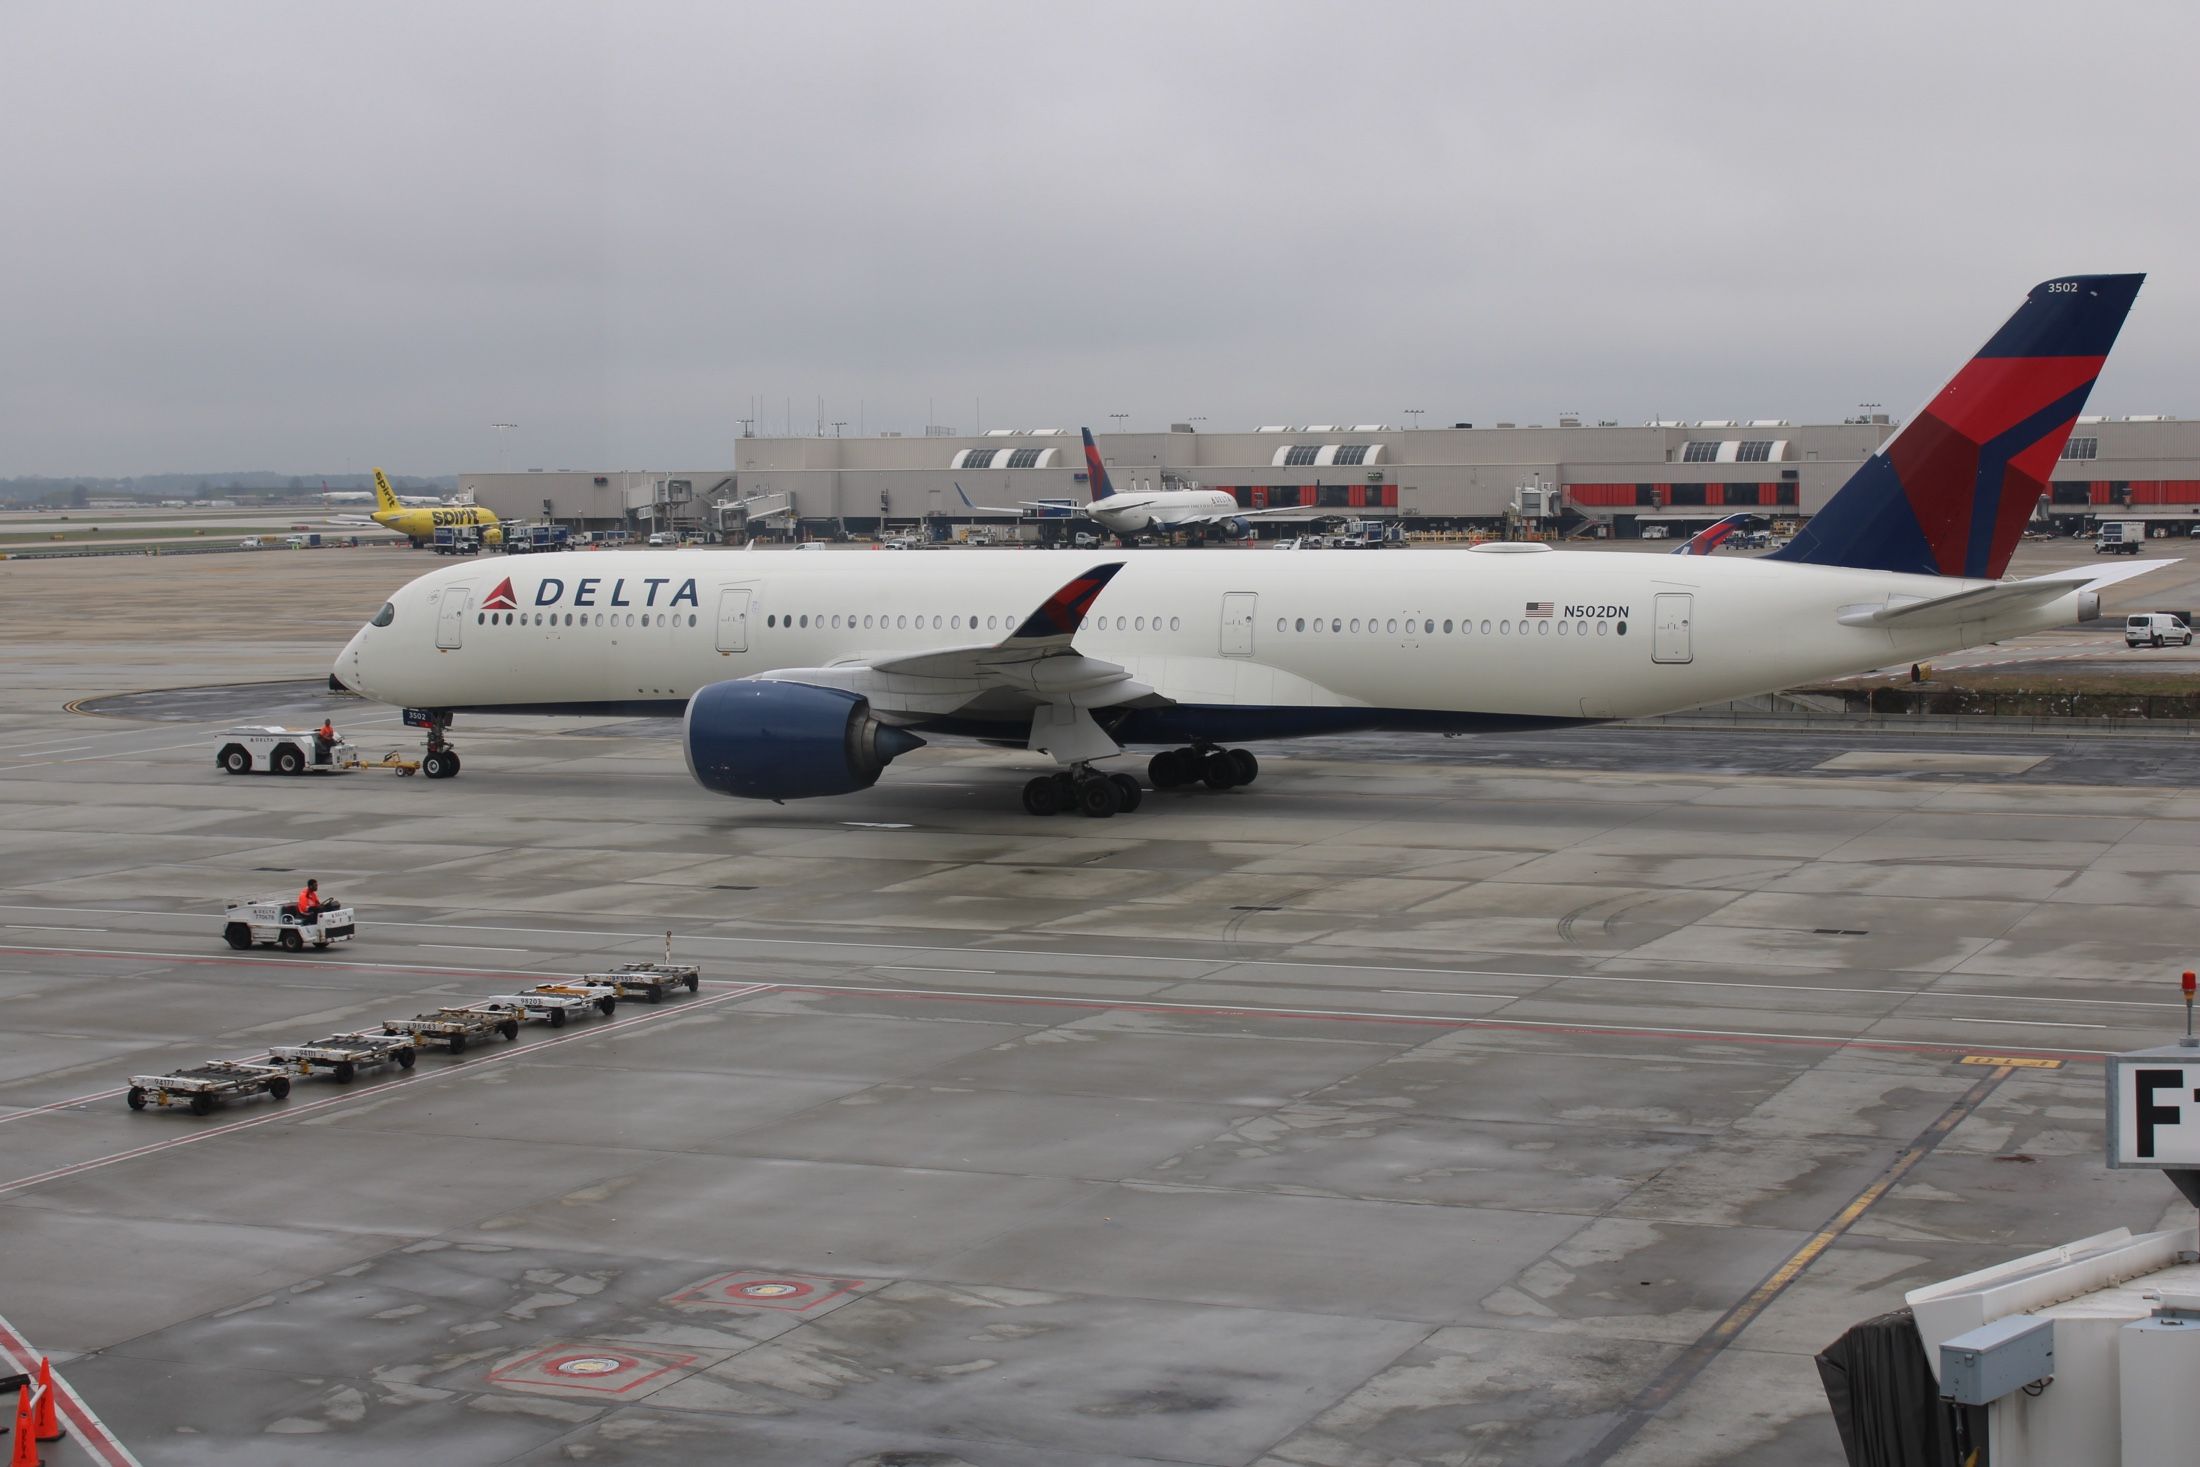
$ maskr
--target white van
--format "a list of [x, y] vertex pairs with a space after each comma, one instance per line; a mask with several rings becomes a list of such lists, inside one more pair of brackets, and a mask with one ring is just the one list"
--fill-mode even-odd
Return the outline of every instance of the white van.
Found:
[[2180, 617], [2169, 613], [2154, 612], [2133, 614], [2127, 617], [2124, 630], [2127, 647], [2176, 645], [2189, 646], [2193, 643], [2193, 632]]

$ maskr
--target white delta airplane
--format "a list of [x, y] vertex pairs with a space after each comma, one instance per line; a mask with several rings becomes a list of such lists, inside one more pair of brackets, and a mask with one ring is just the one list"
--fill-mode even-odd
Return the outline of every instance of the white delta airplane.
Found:
[[1211, 555], [1155, 552], [801, 556], [699, 551], [540, 554], [509, 570], [469, 563], [427, 573], [400, 589], [336, 658], [331, 683], [397, 706], [429, 731], [431, 777], [454, 775], [459, 761], [441, 735], [455, 713], [679, 716], [691, 774], [712, 792], [773, 801], [859, 792], [930, 733], [966, 736], [1049, 754], [1060, 768], [1023, 786], [1025, 809], [1103, 817], [1137, 808], [1144, 783], [1098, 766], [1134, 745], [1155, 746], [1144, 784], [1222, 789], [1252, 782], [1260, 766], [1237, 742], [1348, 730], [1465, 731], [1538, 729], [1650, 715], [1915, 660], [2099, 615], [2099, 587], [2160, 563], [2000, 579], [2144, 277], [2130, 273], [2044, 281], [1992, 339], [1778, 553], [1746, 559], [1563, 551], [1528, 542], [1362, 555]]
[[[1119, 492], [1114, 489], [1089, 427], [1081, 431], [1092, 499], [1080, 512], [1110, 533], [1122, 537], [1145, 533], [1174, 534], [1187, 531], [1202, 533], [1215, 526], [1225, 529], [1235, 538], [1244, 538], [1250, 518], [1281, 514], [1306, 519], [1322, 517], [1317, 512], [1298, 506], [1257, 509], [1244, 508], [1228, 491], [1194, 489], [1151, 492]], [[958, 483], [957, 492], [966, 508], [985, 513], [1022, 516], [1029, 511], [1063, 513], [1065, 502], [1025, 501], [1016, 506], [976, 505]]]

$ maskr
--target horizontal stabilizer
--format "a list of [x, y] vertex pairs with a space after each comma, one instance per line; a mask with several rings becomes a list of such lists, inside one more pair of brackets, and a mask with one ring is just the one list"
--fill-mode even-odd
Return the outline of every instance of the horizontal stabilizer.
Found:
[[1984, 585], [1939, 597], [1891, 601], [1885, 605], [1853, 607], [1843, 611], [1838, 619], [1843, 625], [1924, 628], [1988, 621], [2018, 613], [2076, 592], [2092, 591], [2160, 569], [2172, 562], [2156, 560], [2104, 569], [2082, 568], [2024, 580]]

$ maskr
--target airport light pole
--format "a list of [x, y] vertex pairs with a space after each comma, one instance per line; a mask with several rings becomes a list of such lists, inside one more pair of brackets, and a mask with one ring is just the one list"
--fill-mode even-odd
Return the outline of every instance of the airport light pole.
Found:
[[1129, 415], [1127, 412], [1119, 412], [1109, 414], [1110, 417], [1116, 421], [1117, 427], [1115, 431], [1119, 433], [1124, 431], [1122, 425]]
[[504, 472], [512, 472], [507, 435], [511, 431], [516, 429], [518, 425], [513, 422], [493, 422], [489, 426], [497, 432], [499, 439], [505, 446], [498, 456], [504, 460]]
[[1417, 409], [1404, 409], [1404, 415], [1413, 420], [1409, 427], [1416, 430], [1419, 426], [1418, 419], [1425, 414], [1425, 410]]

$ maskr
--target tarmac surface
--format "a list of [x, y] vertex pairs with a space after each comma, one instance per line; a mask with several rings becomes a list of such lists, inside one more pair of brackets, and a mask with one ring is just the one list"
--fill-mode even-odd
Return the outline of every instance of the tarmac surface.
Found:
[[[0, 654], [0, 1310], [144, 1463], [1236, 1464], [1361, 1467], [1406, 1463], [1820, 1464], [1841, 1460], [1812, 1355], [1909, 1288], [2106, 1228], [2190, 1220], [2162, 1178], [2102, 1168], [2100, 1054], [2159, 1042], [2179, 1025], [2200, 830], [2200, 747], [2187, 738], [1962, 739], [1623, 728], [1526, 739], [1348, 739], [1264, 748], [1261, 781], [1244, 791], [1153, 794], [1134, 817], [1034, 821], [1016, 807], [1028, 757], [938, 744], [903, 759], [867, 794], [775, 808], [700, 793], [660, 725], [465, 718], [461, 778], [222, 776], [211, 759], [224, 723], [335, 716], [371, 752], [412, 744], [393, 714], [320, 689], [333, 648], [424, 557], [366, 551], [0, 568], [0, 616], [41, 630]], [[208, 1115], [124, 1108], [127, 1076], [313, 1037], [658, 952], [668, 930], [703, 991], [340, 1085], [325, 1076]], [[229, 952], [218, 936], [223, 898], [296, 888], [308, 874], [361, 911], [359, 940], [326, 953]], [[47, 1449], [55, 1467], [99, 1459], [75, 1440]]]

